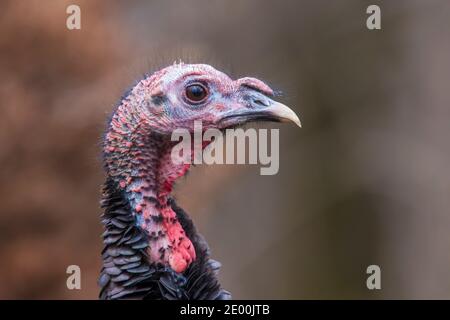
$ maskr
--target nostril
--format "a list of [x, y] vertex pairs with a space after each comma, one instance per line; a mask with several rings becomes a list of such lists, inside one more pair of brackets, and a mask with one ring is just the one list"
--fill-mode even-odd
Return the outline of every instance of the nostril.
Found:
[[243, 99], [246, 102], [247, 108], [252, 109], [258, 109], [262, 107], [268, 107], [270, 104], [270, 99], [265, 99], [265, 97], [258, 94], [250, 95], [251, 94], [244, 96]]
[[260, 99], [253, 99], [253, 103], [261, 106], [266, 107], [268, 106], [268, 103], [267, 102]]

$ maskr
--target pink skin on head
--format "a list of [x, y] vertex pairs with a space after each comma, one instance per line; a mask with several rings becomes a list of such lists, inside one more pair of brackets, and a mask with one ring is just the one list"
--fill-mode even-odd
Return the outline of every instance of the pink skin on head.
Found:
[[[140, 227], [147, 231], [149, 238], [148, 254], [151, 262], [169, 265], [175, 272], [183, 273], [196, 258], [195, 248], [183, 229], [168, 201], [174, 182], [188, 171], [189, 164], [174, 164], [170, 158], [173, 144], [170, 140], [170, 135], [173, 130], [180, 127], [192, 129], [193, 120], [201, 119], [204, 123], [212, 125], [217, 121], [217, 113], [231, 110], [238, 107], [225, 98], [234, 94], [243, 86], [255, 89], [269, 96], [273, 95], [273, 91], [261, 81], [253, 78], [245, 78], [234, 81], [224, 74], [207, 65], [192, 65], [178, 64], [163, 69], [140, 81], [118, 107], [110, 123], [110, 129], [106, 136], [104, 149], [106, 166], [109, 175], [115, 179], [119, 188], [125, 192]], [[186, 81], [192, 80], [208, 82], [220, 95], [215, 96], [215, 100], [201, 113], [195, 107], [184, 106], [181, 94], [176, 94], [183, 91]], [[157, 97], [164, 99], [161, 103], [154, 102]], [[204, 148], [211, 142], [204, 142]]]

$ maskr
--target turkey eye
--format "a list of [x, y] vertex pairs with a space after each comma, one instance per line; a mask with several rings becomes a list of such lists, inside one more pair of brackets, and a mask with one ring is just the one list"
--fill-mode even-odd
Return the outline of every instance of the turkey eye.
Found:
[[194, 84], [187, 86], [185, 91], [186, 97], [190, 102], [198, 103], [204, 101], [207, 96], [208, 93], [206, 88], [203, 85], [199, 84]]

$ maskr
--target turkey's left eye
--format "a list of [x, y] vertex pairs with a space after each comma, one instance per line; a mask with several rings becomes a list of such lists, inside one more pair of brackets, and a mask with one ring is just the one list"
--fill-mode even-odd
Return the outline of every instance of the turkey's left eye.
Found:
[[205, 100], [208, 94], [206, 87], [201, 84], [193, 84], [186, 87], [185, 92], [186, 98], [191, 102], [195, 103], [199, 103]]

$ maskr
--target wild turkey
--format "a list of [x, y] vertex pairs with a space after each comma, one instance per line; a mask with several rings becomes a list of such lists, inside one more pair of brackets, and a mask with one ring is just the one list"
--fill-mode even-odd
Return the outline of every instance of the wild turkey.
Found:
[[221, 130], [251, 121], [277, 121], [290, 120], [300, 125], [299, 119], [291, 109], [271, 99], [274, 95], [271, 88], [258, 79], [246, 77], [235, 81], [208, 65], [180, 64], [172, 65], [144, 78], [125, 94], [110, 121], [103, 145], [104, 165], [107, 175], [101, 204], [104, 209], [103, 222], [106, 230], [103, 234], [105, 247], [102, 253], [103, 265], [99, 281], [101, 299], [131, 298], [136, 299], [230, 299], [231, 295], [220, 287], [217, 277], [220, 264], [210, 258], [209, 248], [203, 238], [196, 230], [190, 218], [174, 201], [170, 195], [174, 181], [185, 174], [189, 168], [189, 164], [174, 164], [170, 157], [172, 147], [171, 134], [175, 128], [186, 128], [192, 131], [194, 120], [201, 120], [204, 128], [217, 128]]

